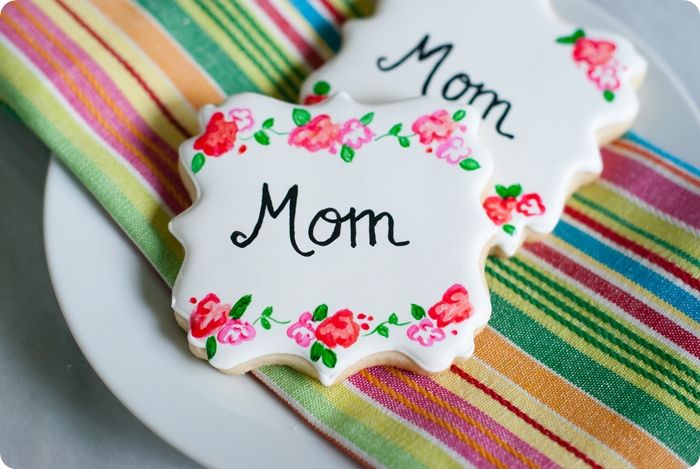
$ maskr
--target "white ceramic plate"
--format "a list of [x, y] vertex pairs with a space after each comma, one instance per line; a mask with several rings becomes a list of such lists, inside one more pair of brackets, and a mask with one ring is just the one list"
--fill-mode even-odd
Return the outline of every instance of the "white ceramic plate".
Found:
[[[315, 457], [305, 462], [305, 468], [350, 466], [352, 462], [298, 419], [290, 410], [252, 378], [224, 376], [190, 355], [184, 334], [175, 323], [170, 308], [170, 293], [156, 273], [111, 220], [59, 163], [52, 159], [48, 174], [45, 199], [45, 242], [49, 268], [58, 301], [73, 335], [92, 366], [115, 395], [143, 422], [173, 446], [202, 464], [215, 467], [284, 466], [298, 459], [298, 448], [313, 449]], [[694, 139], [700, 134], [700, 115], [677, 80], [645, 44], [596, 9], [582, 2], [561, 0], [556, 3], [562, 15], [581, 24], [618, 30], [631, 37], [650, 63], [648, 77], [641, 92], [643, 107], [635, 128], [637, 133], [687, 161], [700, 165]]]

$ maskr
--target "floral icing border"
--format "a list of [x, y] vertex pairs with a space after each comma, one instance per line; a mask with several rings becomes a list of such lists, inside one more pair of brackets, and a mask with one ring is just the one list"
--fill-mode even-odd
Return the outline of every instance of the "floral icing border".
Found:
[[252, 140], [263, 146], [271, 145], [274, 137], [286, 137], [288, 146], [306, 149], [310, 154], [323, 151], [339, 157], [347, 163], [351, 163], [363, 147], [386, 138], [395, 139], [401, 148], [409, 148], [414, 140], [425, 147], [426, 153], [434, 153], [437, 158], [466, 171], [474, 171], [482, 166], [473, 156], [473, 150], [468, 144], [465, 135], [468, 129], [462, 122], [466, 116], [466, 110], [460, 109], [451, 114], [445, 108], [416, 118], [410, 127], [410, 132], [404, 132], [405, 124], [400, 122], [393, 125], [384, 134], [377, 136], [371, 125], [376, 113], [370, 112], [358, 118], [351, 118], [341, 122], [334, 121], [330, 115], [323, 113], [315, 115], [305, 108], [296, 108], [292, 110], [291, 120], [295, 126], [289, 131], [281, 131], [275, 128], [276, 122], [274, 117], [267, 117], [258, 129], [254, 130], [256, 121], [250, 108], [235, 108], [227, 113], [215, 112], [210, 118], [203, 133], [194, 141], [193, 148], [197, 151], [189, 164], [193, 173], [201, 171], [208, 158], [218, 158], [234, 151], [241, 155], [248, 150], [247, 142]]
[[559, 44], [572, 46], [572, 55], [574, 62], [586, 68], [588, 78], [602, 93], [606, 101], [613, 102], [616, 96], [615, 92], [621, 88], [620, 74], [625, 69], [615, 57], [617, 45], [611, 41], [590, 39], [583, 29], [578, 29], [569, 36], [560, 37], [555, 40]]
[[514, 216], [514, 212], [526, 217], [530, 217], [541, 216], [546, 212], [546, 208], [539, 194], [535, 193], [523, 194], [522, 186], [518, 183], [510, 186], [496, 185], [495, 190], [496, 195], [490, 196], [484, 200], [483, 207], [487, 215], [496, 226], [500, 226], [504, 232], [511, 236], [515, 234], [517, 230], [515, 226], [510, 223]]
[[309, 360], [319, 362], [331, 369], [335, 367], [341, 350], [356, 347], [365, 339], [375, 335], [387, 339], [393, 334], [401, 334], [406, 340], [414, 342], [423, 347], [435, 347], [444, 341], [448, 333], [458, 335], [457, 329], [449, 328], [470, 318], [476, 313], [467, 290], [462, 284], [455, 284], [446, 290], [441, 297], [428, 309], [413, 303], [410, 308], [410, 319], [402, 321], [396, 313], [391, 313], [382, 321], [376, 321], [373, 315], [365, 313], [356, 314], [348, 308], [339, 309], [329, 316], [329, 307], [325, 304], [317, 305], [313, 311], [302, 311], [295, 321], [275, 319], [273, 306], [265, 307], [252, 322], [245, 316], [252, 301], [252, 294], [246, 294], [233, 304], [225, 303], [214, 293], [208, 293], [200, 299], [190, 298], [190, 302], [195, 305], [189, 317], [190, 335], [196, 339], [206, 339], [205, 347], [208, 360], [212, 360], [221, 346], [238, 346], [250, 342], [254, 342], [259, 335], [278, 326], [286, 326], [286, 336], [301, 349], [308, 349]]

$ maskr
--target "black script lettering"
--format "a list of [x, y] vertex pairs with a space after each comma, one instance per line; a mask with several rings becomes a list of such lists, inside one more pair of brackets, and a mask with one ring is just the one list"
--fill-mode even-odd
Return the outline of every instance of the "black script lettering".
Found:
[[357, 222], [365, 216], [369, 216], [369, 244], [374, 247], [377, 243], [376, 236], [376, 225], [382, 218], [386, 218], [388, 227], [387, 236], [389, 242], [395, 246], [405, 246], [411, 243], [408, 241], [401, 241], [397, 242], [394, 237], [394, 225], [395, 223], [392, 215], [387, 212], [382, 212], [377, 215], [371, 210], [365, 210], [355, 217], [355, 209], [351, 208], [349, 216], [351, 221], [351, 246], [356, 248], [356, 242]]
[[[470, 91], [474, 90], [473, 95], [465, 102], [478, 106], [483, 109], [482, 117], [486, 119], [493, 109], [500, 107], [501, 113], [495, 124], [495, 130], [501, 135], [510, 139], [514, 139], [515, 135], [503, 130], [504, 123], [512, 108], [512, 104], [507, 100], [501, 99], [496, 91], [485, 88], [485, 83], [473, 83], [468, 74], [464, 73], [458, 73], [451, 77], [444, 85], [442, 89], [443, 98], [450, 101], [460, 100], [467, 96]], [[413, 49], [393, 63], [388, 63], [389, 59], [384, 56], [377, 58], [376, 65], [380, 71], [389, 72], [401, 66], [414, 56], [419, 63], [429, 59], [435, 55], [439, 57], [427, 74], [421, 89], [421, 95], [427, 95], [432, 81], [435, 75], [454, 49], [454, 44], [448, 43], [441, 44], [431, 48], [429, 45], [430, 35], [426, 34]], [[489, 101], [482, 100], [477, 104], [478, 99], [485, 96], [490, 97]]]
[[[348, 216], [342, 217], [338, 211], [332, 208], [327, 208], [318, 212], [313, 218], [309, 226], [308, 231], [309, 239], [315, 244], [321, 246], [326, 246], [332, 243], [340, 236], [341, 232], [342, 223], [348, 219]], [[333, 224], [333, 231], [329, 237], [324, 241], [320, 241], [315, 235], [315, 228], [317, 223], [321, 219], [329, 223]], [[333, 214], [335, 218], [331, 219], [327, 215]]]
[[[387, 238], [390, 244], [399, 247], [409, 245], [410, 241], [396, 241], [394, 233], [395, 223], [393, 216], [387, 212], [381, 212], [377, 214], [372, 210], [363, 210], [358, 214], [356, 208], [351, 207], [347, 214], [343, 215], [337, 210], [333, 208], [326, 208], [318, 211], [311, 220], [308, 227], [308, 236], [310, 241], [317, 246], [327, 246], [337, 240], [341, 235], [343, 223], [349, 222], [350, 228], [350, 244], [352, 248], [357, 248], [357, 223], [367, 216], [369, 244], [374, 247], [377, 243], [376, 227], [383, 218], [387, 220]], [[289, 234], [290, 242], [297, 253], [305, 257], [309, 257], [315, 254], [315, 251], [302, 251], [297, 244], [296, 235], [296, 210], [299, 193], [299, 189], [297, 185], [291, 187], [279, 205], [275, 209], [270, 193], [268, 184], [264, 182], [262, 190], [262, 199], [257, 221], [249, 236], [240, 231], [234, 231], [229, 238], [235, 246], [242, 248], [249, 246], [258, 236], [267, 213], [275, 220], [288, 206], [289, 210]], [[332, 232], [324, 239], [319, 239], [316, 231], [318, 224], [322, 221], [332, 226]]]
[[[510, 111], [512, 104], [508, 101], [500, 99], [497, 93], [489, 89], [484, 89], [485, 84], [481, 83], [475, 84], [471, 82], [470, 77], [464, 73], [459, 73], [446, 82], [442, 91], [442, 95], [445, 100], [454, 101], [461, 99], [471, 90], [475, 90], [473, 96], [468, 100], [468, 104], [475, 105], [476, 101], [481, 97], [487, 95], [491, 95], [491, 100], [485, 108], [482, 115], [483, 119], [486, 119], [493, 109], [501, 105], [505, 105], [505, 109], [501, 114], [496, 124], [496, 129], [498, 133], [508, 138], [514, 138], [514, 135], [503, 131], [501, 128], [504, 121]], [[448, 94], [455, 80], [460, 83], [460, 92], [454, 95]]]
[[260, 209], [258, 219], [252, 233], [249, 236], [239, 231], [234, 231], [230, 238], [233, 244], [238, 247], [244, 248], [251, 244], [257, 237], [262, 226], [266, 213], [269, 213], [274, 220], [279, 216], [289, 203], [289, 233], [290, 241], [295, 251], [299, 254], [305, 257], [309, 257], [313, 255], [315, 251], [302, 251], [297, 244], [296, 240], [295, 229], [296, 206], [298, 195], [298, 186], [295, 185], [290, 188], [277, 209], [274, 208], [269, 190], [268, 184], [264, 182], [262, 190], [262, 200]]
[[403, 64], [416, 53], [417, 55], [417, 60], [421, 62], [428, 59], [435, 54], [442, 54], [429, 73], [422, 87], [421, 91], [422, 95], [427, 95], [429, 86], [434, 75], [449, 55], [454, 47], [453, 44], [448, 43], [440, 45], [430, 50], [427, 50], [430, 37], [427, 33], [417, 46], [400, 59], [391, 65], [384, 65], [388, 59], [387, 57], [379, 57], [376, 63], [378, 68], [382, 71], [386, 72], [394, 70]]

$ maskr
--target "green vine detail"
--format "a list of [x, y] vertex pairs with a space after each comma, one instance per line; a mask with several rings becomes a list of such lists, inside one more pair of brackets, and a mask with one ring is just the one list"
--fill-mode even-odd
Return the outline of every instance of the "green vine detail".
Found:
[[260, 129], [251, 136], [245, 137], [240, 138], [241, 141], [247, 141], [253, 139], [259, 144], [265, 146], [271, 144], [270, 133], [276, 135], [281, 136], [285, 136], [289, 134], [288, 132], [281, 132], [273, 128], [275, 123], [274, 118], [271, 117], [264, 120], [262, 124]]
[[268, 306], [262, 311], [260, 315], [252, 324], [254, 325], [259, 322], [265, 330], [270, 330], [273, 322], [277, 324], [284, 325], [289, 324], [292, 320], [282, 321], [278, 320], [273, 317], [273, 306]]
[[388, 319], [382, 322], [373, 329], [373, 330], [363, 336], [370, 336], [376, 333], [381, 336], [387, 338], [389, 337], [390, 330], [388, 325], [394, 325], [392, 326], [402, 327], [410, 324], [411, 321], [400, 323], [398, 317], [395, 313], [391, 313]]
[[374, 141], [378, 141], [387, 137], [392, 137], [397, 138], [398, 142], [402, 148], [406, 148], [410, 147], [410, 139], [417, 134], [410, 134], [402, 135], [400, 134], [403, 128], [403, 123], [398, 123], [392, 126], [388, 132], [374, 139]]

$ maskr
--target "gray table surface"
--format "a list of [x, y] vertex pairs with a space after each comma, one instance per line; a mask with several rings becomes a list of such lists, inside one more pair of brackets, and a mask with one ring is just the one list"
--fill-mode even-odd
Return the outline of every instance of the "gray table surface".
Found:
[[[48, 275], [43, 245], [42, 220], [44, 185], [50, 151], [21, 124], [0, 112], [0, 213], [2, 217], [0, 232], [0, 454], [5, 463], [12, 468], [51, 468], [196, 467], [194, 463], [161, 440], [132, 415], [111, 393], [96, 375], [78, 348], [68, 329], [57, 304]], [[641, 38], [665, 60], [685, 85], [696, 105], [700, 105], [700, 16], [694, 6], [683, 0], [592, 0], [615, 16]]]

